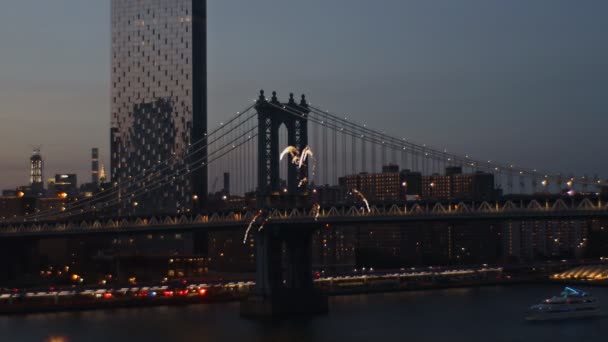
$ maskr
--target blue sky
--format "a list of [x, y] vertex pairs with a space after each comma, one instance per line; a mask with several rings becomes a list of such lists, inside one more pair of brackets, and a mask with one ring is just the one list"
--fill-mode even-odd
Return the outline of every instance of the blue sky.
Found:
[[[608, 46], [606, 42], [608, 1], [532, 0], [304, 0], [209, 0], [209, 122], [210, 128], [247, 105], [260, 88], [279, 91], [280, 95], [305, 92], [313, 103], [407, 138], [476, 157], [565, 172], [608, 176], [608, 162], [603, 157], [605, 129], [607, 125]], [[46, 178], [57, 172], [77, 172], [81, 181], [88, 180], [90, 147], [99, 146], [109, 168], [109, 93], [110, 35], [109, 0], [3, 0], [0, 15], [0, 164], [0, 189], [26, 183], [28, 160], [32, 147], [41, 144], [46, 162]]]

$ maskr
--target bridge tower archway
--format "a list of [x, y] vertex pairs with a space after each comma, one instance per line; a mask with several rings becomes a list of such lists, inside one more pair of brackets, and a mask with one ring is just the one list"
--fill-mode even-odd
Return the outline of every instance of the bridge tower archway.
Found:
[[[258, 116], [258, 194], [265, 203], [269, 198], [282, 194], [284, 190], [281, 185], [280, 168], [280, 149], [287, 146], [279, 146], [279, 129], [283, 125], [287, 128], [288, 145], [293, 146], [301, 152], [308, 144], [308, 115], [310, 111], [304, 94], [297, 104], [292, 93], [287, 103], [281, 103], [278, 99], [275, 91], [269, 101], [266, 97], [262, 89], [255, 106]], [[288, 155], [289, 160], [287, 172], [286, 189], [289, 196], [299, 195], [305, 192], [305, 188], [299, 187], [299, 181], [308, 176], [308, 169], [305, 164], [300, 168], [292, 162], [294, 157]]]

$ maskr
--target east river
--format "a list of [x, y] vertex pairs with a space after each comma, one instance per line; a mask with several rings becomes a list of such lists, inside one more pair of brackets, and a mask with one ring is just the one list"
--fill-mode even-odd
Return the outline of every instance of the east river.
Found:
[[[239, 318], [239, 303], [202, 304], [184, 307], [160, 307], [140, 309], [125, 309], [0, 317], [0, 341], [50, 341], [57, 342], [102, 341], [107, 342], [132, 341], [329, 341], [552, 341], [605, 341], [608, 334], [608, 318], [550, 323], [532, 323], [524, 321], [524, 315], [528, 306], [561, 292], [562, 287], [558, 285], [519, 285], [475, 288], [421, 291], [334, 297], [330, 299], [330, 311], [328, 315], [305, 319], [287, 319], [259, 322]], [[604, 310], [608, 309], [608, 288], [582, 286], [584, 290], [599, 298]]]

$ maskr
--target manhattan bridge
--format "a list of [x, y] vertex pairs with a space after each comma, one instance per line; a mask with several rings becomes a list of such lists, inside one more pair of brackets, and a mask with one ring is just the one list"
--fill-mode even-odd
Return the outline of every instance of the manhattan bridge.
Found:
[[[280, 101], [275, 91], [269, 98], [262, 90], [256, 101], [197, 141], [192, 141], [183, 155], [175, 155], [124, 181], [87, 198], [0, 222], [0, 238], [8, 239], [129, 233], [219, 231], [243, 231], [243, 242], [255, 241], [257, 294], [265, 298], [282, 298], [281, 303], [292, 303], [295, 297], [312, 304], [319, 299], [312, 294], [311, 262], [311, 242], [313, 232], [329, 224], [379, 225], [384, 223], [403, 224], [414, 222], [501, 220], [595, 219], [608, 217], [608, 205], [597, 196], [549, 196], [541, 200], [526, 195], [538, 193], [560, 193], [565, 187], [573, 192], [596, 193], [601, 180], [583, 175], [573, 175], [487, 160], [481, 160], [410, 141], [350, 120], [347, 115], [335, 113], [312, 105], [303, 94], [298, 100], [291, 94], [286, 102]], [[426, 175], [438, 174], [447, 167], [460, 167], [465, 172], [474, 173], [480, 171], [493, 174], [496, 186], [511, 196], [489, 200], [436, 200], [371, 203], [359, 189], [346, 189], [350, 200], [324, 207], [315, 200], [320, 186], [337, 186], [339, 177], [367, 172], [378, 172], [379, 166], [390, 164]], [[253, 197], [252, 204], [238, 209], [212, 211], [206, 208], [206, 195], [192, 194], [190, 205], [175, 213], [138, 213], [137, 206], [157, 190], [169, 188], [202, 168], [207, 168], [211, 179], [217, 179], [224, 173], [229, 173], [232, 181], [230, 194]], [[316, 310], [323, 311], [326, 304], [321, 301]]]

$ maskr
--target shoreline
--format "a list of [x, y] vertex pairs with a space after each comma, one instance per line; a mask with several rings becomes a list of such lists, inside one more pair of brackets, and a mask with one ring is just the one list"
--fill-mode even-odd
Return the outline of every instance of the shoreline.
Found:
[[[71, 312], [140, 308], [171, 306], [181, 306], [236, 302], [249, 298], [250, 292], [245, 292], [209, 294], [209, 296], [201, 297], [146, 298], [117, 298], [109, 300], [78, 300], [61, 303], [39, 302], [0, 304], [0, 316], [17, 316]], [[345, 288], [338, 290], [320, 291], [330, 297], [387, 293], [440, 290], [458, 288], [475, 288], [495, 286], [509, 286], [529, 284], [553, 284], [557, 283], [547, 279], [515, 279], [507, 281], [489, 281], [458, 283], [445, 283], [412, 285], [400, 288], [375, 287], [361, 288]]]

